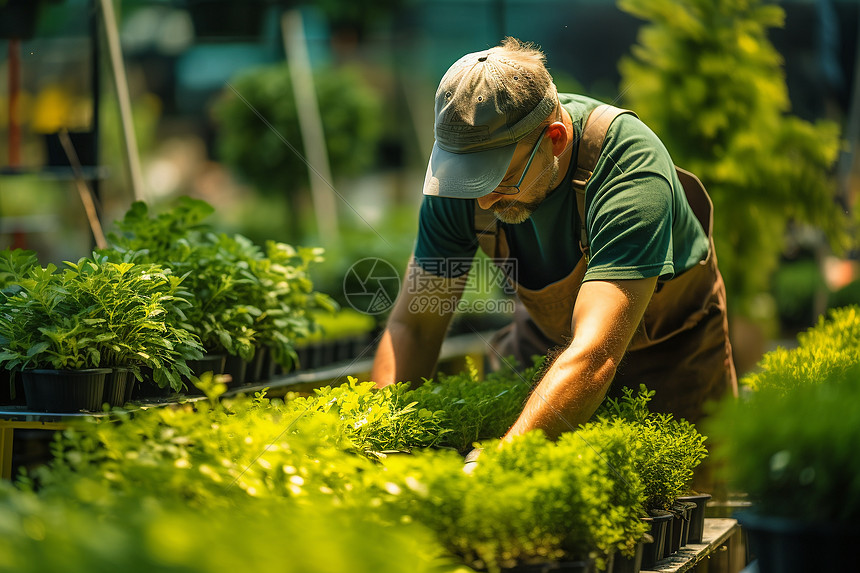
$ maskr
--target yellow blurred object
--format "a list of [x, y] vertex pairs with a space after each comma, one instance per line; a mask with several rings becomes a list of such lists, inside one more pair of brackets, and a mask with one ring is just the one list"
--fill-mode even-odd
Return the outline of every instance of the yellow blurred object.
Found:
[[54, 84], [43, 89], [36, 95], [32, 110], [32, 128], [35, 133], [55, 133], [64, 127], [69, 128], [68, 122], [72, 105], [72, 99], [67, 92]]

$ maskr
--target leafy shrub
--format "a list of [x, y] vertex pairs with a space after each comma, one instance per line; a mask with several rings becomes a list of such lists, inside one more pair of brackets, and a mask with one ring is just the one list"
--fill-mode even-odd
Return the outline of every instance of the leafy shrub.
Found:
[[650, 412], [647, 405], [655, 393], [642, 385], [634, 397], [632, 388], [624, 388], [620, 399], [608, 398], [603, 402], [593, 418], [599, 425], [608, 428], [628, 425], [631, 432], [627, 435], [633, 442], [633, 447], [638, 454], [634, 462], [637, 473], [644, 487], [645, 495], [644, 509], [668, 509], [677, 498], [688, 492], [694, 469], [706, 458], [708, 452], [704, 444], [706, 438], [698, 432], [694, 425], [683, 419], [677, 420], [670, 414]]
[[408, 390], [408, 384], [403, 383], [395, 384], [376, 390], [373, 382], [360, 382], [349, 376], [349, 382], [339, 386], [316, 389], [312, 397], [298, 397], [288, 402], [288, 409], [310, 416], [320, 413], [337, 415], [342, 430], [359, 453], [373, 457], [384, 451], [410, 451], [415, 448], [437, 445], [448, 430], [444, 428], [442, 412], [419, 407], [416, 401], [411, 400]]
[[831, 309], [826, 315], [819, 317], [818, 324], [797, 336], [798, 346], [790, 350], [780, 347], [764, 355], [760, 361], [756, 370], [743, 378], [742, 382], [754, 391], [771, 389], [778, 393], [790, 393], [800, 387], [821, 385], [834, 378], [841, 378], [845, 372], [860, 362], [860, 306], [850, 306], [837, 309]]
[[[130, 368], [139, 379], [141, 366], [153, 369], [158, 383], [180, 388], [180, 375], [189, 375], [185, 360], [200, 357], [200, 344], [196, 337], [180, 324], [171, 322], [170, 317], [179, 316], [188, 305], [180, 286], [182, 280], [157, 266], [109, 262], [105, 257], [95, 256], [67, 264], [61, 273], [51, 264], [45, 269], [35, 265], [18, 275], [14, 288], [10, 287], [0, 319], [0, 360], [10, 369], [50, 368], [71, 369], [120, 366]], [[14, 263], [7, 259], [7, 267]]]
[[[136, 411], [109, 422], [95, 422], [67, 430], [53, 445], [54, 460], [50, 466], [35, 469], [32, 479], [38, 485], [43, 496], [60, 498], [75, 497], [80, 483], [98, 484], [112, 491], [112, 496], [131, 500], [152, 497], [194, 507], [227, 507], [245, 498], [310, 498], [342, 496], [353, 481], [351, 474], [370, 465], [368, 460], [344, 452], [354, 447], [333, 415], [310, 416], [287, 408], [258, 394], [255, 398]], [[212, 382], [211, 377], [205, 377], [203, 386]]]
[[464, 559], [466, 563], [493, 571], [502, 566], [546, 560], [575, 560], [593, 556], [602, 559], [615, 549], [630, 553], [646, 528], [639, 518], [641, 511], [642, 489], [630, 460], [629, 443], [619, 430], [588, 429], [581, 432], [564, 434], [556, 444], [547, 440], [539, 431], [520, 436], [500, 448], [488, 447], [471, 475], [460, 471], [461, 459], [451, 452], [422, 452], [418, 455], [385, 461], [387, 471], [377, 476], [385, 482], [379, 487], [389, 494], [382, 498], [395, 509], [395, 515], [404, 515], [426, 525], [435, 532], [444, 546]]
[[857, 408], [860, 384], [860, 307], [850, 306], [829, 311], [814, 327], [798, 335], [798, 346], [791, 350], [780, 348], [765, 354], [759, 363], [759, 369], [742, 380], [752, 389], [739, 403], [722, 403], [708, 424], [708, 429], [717, 439], [715, 458], [725, 461], [725, 474], [733, 486], [748, 493], [757, 510], [764, 514], [823, 522], [831, 520], [847, 523], [860, 518], [860, 466], [856, 452], [856, 444], [860, 443], [860, 412]]
[[[855, 523], [860, 516], [860, 465], [856, 451], [860, 438], [860, 411], [857, 407], [860, 396], [860, 361], [835, 368], [821, 368], [812, 381], [806, 372], [780, 366], [769, 373], [768, 383], [738, 403], [723, 403], [706, 427], [716, 440], [715, 458], [724, 461], [725, 473], [731, 485], [748, 494], [756, 510], [764, 514], [818, 522], [833, 520], [843, 523]], [[844, 360], [836, 347], [829, 345], [816, 351], [817, 359], [827, 361], [833, 354], [838, 362]]]
[[229, 573], [246, 570], [262, 573], [304, 573], [310, 571], [325, 573], [391, 573], [403, 571], [404, 565], [419, 573], [466, 572], [465, 568], [456, 566], [427, 530], [418, 524], [382, 525], [365, 514], [329, 506], [301, 507], [284, 500], [245, 500], [226, 509], [219, 507], [187, 508], [155, 497], [118, 500], [93, 483], [77, 482], [81, 496], [99, 496], [110, 504], [97, 513], [71, 499], [45, 499], [0, 485], [0, 572], [7, 573], [75, 573], [79, 571], [145, 573], [156, 571], [181, 571], [189, 573]]
[[504, 435], [520, 414], [536, 377], [543, 367], [543, 358], [537, 358], [532, 366], [521, 372], [511, 370], [491, 372], [483, 380], [479, 379], [478, 372], [471, 360], [467, 359], [467, 371], [453, 375], [439, 374], [435, 380], [428, 380], [408, 394], [408, 398], [417, 402], [420, 406], [430, 410], [444, 412], [444, 425], [450, 431], [443, 436], [440, 445], [452, 447], [463, 453], [469, 451], [477, 441], [499, 438]]
[[329, 297], [314, 291], [309, 275], [309, 265], [321, 261], [322, 249], [298, 248], [282, 243], [268, 242], [264, 251], [244, 236], [212, 233], [203, 222], [212, 212], [212, 207], [203, 201], [182, 197], [167, 211], [151, 217], [145, 203], [136, 201], [117, 225], [120, 233], [111, 235], [113, 257], [127, 257], [134, 252], [135, 260], [162, 264], [184, 278], [191, 304], [187, 314], [187, 322], [209, 353], [229, 353], [250, 361], [260, 343], [271, 349], [277, 362], [288, 369], [295, 361], [295, 341], [314, 331], [316, 327], [310, 312], [316, 309], [334, 310], [335, 306]]

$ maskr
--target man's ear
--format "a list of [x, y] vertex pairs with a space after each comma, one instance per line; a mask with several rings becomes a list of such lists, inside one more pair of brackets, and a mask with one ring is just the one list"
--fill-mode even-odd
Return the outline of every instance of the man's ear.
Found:
[[547, 127], [547, 134], [550, 138], [552, 142], [552, 149], [554, 156], [559, 157], [567, 146], [570, 140], [570, 136], [564, 123], [560, 121], [556, 121]]

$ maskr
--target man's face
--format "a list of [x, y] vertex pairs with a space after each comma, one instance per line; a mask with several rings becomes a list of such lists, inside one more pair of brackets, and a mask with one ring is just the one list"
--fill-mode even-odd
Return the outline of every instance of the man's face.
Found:
[[[526, 221], [546, 197], [549, 191], [557, 185], [559, 174], [559, 160], [551, 152], [551, 143], [544, 129], [541, 133], [537, 142], [528, 143], [520, 142], [515, 152], [505, 177], [495, 191], [477, 200], [480, 207], [492, 210], [497, 219], [505, 223], [516, 224]], [[529, 165], [528, 161], [534, 151], [534, 157]]]

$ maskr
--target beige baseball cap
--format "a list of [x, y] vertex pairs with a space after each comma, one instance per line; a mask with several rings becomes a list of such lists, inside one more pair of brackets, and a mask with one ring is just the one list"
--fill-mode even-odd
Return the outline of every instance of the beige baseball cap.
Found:
[[[435, 96], [435, 140], [425, 178], [423, 193], [427, 195], [471, 199], [483, 196], [493, 191], [505, 177], [518, 142], [542, 123], [556, 107], [557, 91], [551, 80], [546, 79], [542, 87], [540, 78], [549, 78], [542, 63], [527, 59], [518, 62], [515, 55], [501, 46], [488, 50], [467, 54], [452, 65], [441, 80]], [[524, 98], [522, 94], [540, 89], [541, 93]], [[527, 101], [529, 107], [523, 109], [522, 101]]]

